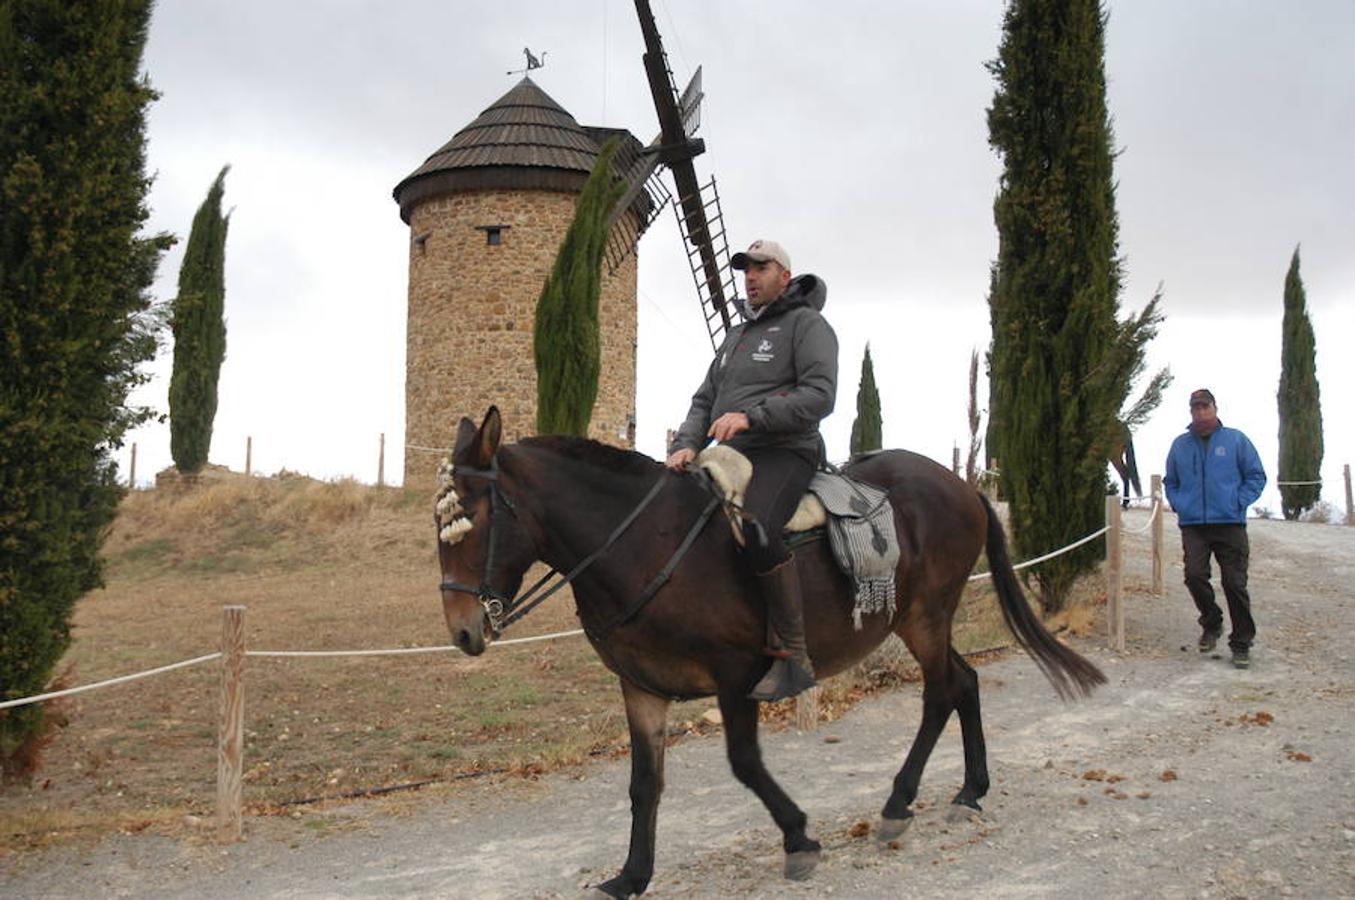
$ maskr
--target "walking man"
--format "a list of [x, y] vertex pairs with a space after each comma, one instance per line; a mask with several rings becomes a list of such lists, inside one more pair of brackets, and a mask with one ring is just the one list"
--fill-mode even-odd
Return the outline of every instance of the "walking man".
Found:
[[1256, 633], [1247, 586], [1249, 543], [1246, 528], [1246, 511], [1261, 495], [1267, 476], [1254, 446], [1242, 431], [1224, 426], [1218, 418], [1214, 394], [1205, 388], [1190, 394], [1191, 425], [1173, 442], [1167, 459], [1164, 483], [1167, 499], [1178, 516], [1184, 554], [1185, 583], [1199, 612], [1200, 653], [1212, 651], [1222, 633], [1223, 615], [1211, 584], [1210, 554], [1217, 560], [1232, 627], [1228, 640], [1234, 666], [1243, 670], [1250, 665], [1249, 651]]
[[741, 451], [753, 464], [753, 474], [745, 493], [744, 511], [754, 519], [745, 530], [744, 558], [767, 605], [771, 632], [766, 653], [774, 658], [771, 668], [748, 695], [757, 700], [779, 700], [814, 686], [813, 670], [805, 642], [801, 588], [793, 557], [781, 535], [825, 455], [819, 425], [835, 405], [838, 345], [835, 333], [820, 313], [826, 301], [826, 284], [812, 273], [793, 277], [789, 253], [776, 241], [760, 240], [731, 258], [732, 267], [745, 273], [744, 323], [731, 329], [692, 400], [691, 407], [672, 444], [666, 466], [682, 472], [712, 438]]

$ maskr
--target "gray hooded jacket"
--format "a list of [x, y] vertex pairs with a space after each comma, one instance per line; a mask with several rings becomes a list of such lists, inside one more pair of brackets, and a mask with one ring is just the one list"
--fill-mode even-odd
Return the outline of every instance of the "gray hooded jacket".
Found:
[[820, 313], [826, 301], [826, 285], [818, 276], [807, 274], [793, 278], [782, 295], [762, 311], [761, 315], [731, 329], [713, 361], [669, 452], [684, 448], [699, 449], [708, 442], [707, 432], [712, 422], [727, 412], [742, 412], [749, 417], [750, 429], [735, 436], [728, 445], [741, 450], [775, 447], [794, 450], [816, 465], [823, 460], [823, 443], [818, 431], [819, 424], [835, 407], [838, 346], [834, 331]]

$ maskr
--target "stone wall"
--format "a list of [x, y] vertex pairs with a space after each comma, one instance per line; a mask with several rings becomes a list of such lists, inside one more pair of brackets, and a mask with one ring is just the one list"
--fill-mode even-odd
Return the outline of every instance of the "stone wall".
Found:
[[[469, 416], [478, 424], [489, 405], [497, 405], [503, 416], [507, 442], [535, 433], [536, 394], [533, 339], [535, 305], [573, 215], [576, 194], [497, 190], [465, 192], [425, 202], [411, 212], [406, 379], [406, 443], [404, 483], [409, 486], [433, 486], [439, 456], [416, 447], [450, 447], [461, 416]], [[589, 436], [619, 446], [632, 447], [635, 404], [637, 319], [636, 300], [636, 260], [633, 253], [614, 276], [604, 276], [600, 305], [602, 369], [598, 395]], [[485, 227], [502, 226], [497, 246], [489, 243]]]

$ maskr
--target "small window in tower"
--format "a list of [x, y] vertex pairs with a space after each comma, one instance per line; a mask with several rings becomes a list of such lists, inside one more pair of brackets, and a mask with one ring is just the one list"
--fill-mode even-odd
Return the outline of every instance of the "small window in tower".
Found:
[[492, 246], [498, 246], [502, 244], [503, 234], [510, 226], [502, 224], [495, 224], [493, 225], [484, 225], [476, 226], [477, 230], [481, 230], [485, 232], [487, 245]]

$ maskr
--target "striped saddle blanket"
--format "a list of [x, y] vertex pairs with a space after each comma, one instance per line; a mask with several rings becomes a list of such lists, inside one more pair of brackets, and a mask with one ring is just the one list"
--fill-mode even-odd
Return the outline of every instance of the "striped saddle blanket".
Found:
[[883, 613], [891, 619], [895, 610], [895, 569], [900, 555], [892, 506], [884, 490], [832, 472], [817, 472], [809, 487], [809, 492], [818, 498], [828, 513], [827, 534], [839, 566], [855, 582], [856, 592], [853, 617], [856, 629], [861, 629], [863, 616]]

